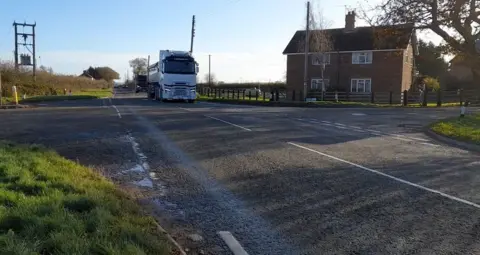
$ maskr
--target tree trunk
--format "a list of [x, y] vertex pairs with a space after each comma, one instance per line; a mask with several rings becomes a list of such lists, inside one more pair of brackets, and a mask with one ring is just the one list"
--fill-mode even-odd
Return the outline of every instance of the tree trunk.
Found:
[[471, 99], [472, 100], [471, 103], [478, 104], [480, 103], [480, 68], [472, 68], [472, 77], [473, 77], [472, 81], [474, 88], [474, 94]]

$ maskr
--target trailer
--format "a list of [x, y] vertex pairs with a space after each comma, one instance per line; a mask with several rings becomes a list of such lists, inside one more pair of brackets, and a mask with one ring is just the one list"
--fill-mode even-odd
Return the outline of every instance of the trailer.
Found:
[[143, 75], [140, 74], [136, 75], [134, 81], [135, 79], [135, 91], [136, 93], [143, 92], [147, 92], [148, 88], [147, 77], [147, 75]]
[[148, 89], [147, 94], [150, 99], [165, 101], [170, 101], [177, 100], [186, 101], [193, 103], [196, 98], [196, 92], [197, 86], [196, 81], [198, 70], [198, 64], [189, 51], [182, 51], [160, 50], [158, 62], [153, 64], [148, 67]]

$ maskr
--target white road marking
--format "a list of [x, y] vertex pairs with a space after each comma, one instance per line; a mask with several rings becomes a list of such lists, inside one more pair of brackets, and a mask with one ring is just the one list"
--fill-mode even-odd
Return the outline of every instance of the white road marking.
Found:
[[347, 127], [341, 126], [335, 126], [336, 128], [343, 129], [347, 129]]
[[437, 190], [432, 189], [400, 178], [366, 167], [346, 160], [324, 153], [315, 150], [301, 145], [295, 144], [297, 143], [288, 142], [290, 145], [313, 152], [328, 158], [354, 166], [363, 170], [368, 171], [375, 174], [383, 176], [401, 183], [415, 187], [422, 190], [437, 194], [439, 195], [455, 201], [475, 207], [480, 209], [480, 205], [470, 201], [450, 195]]
[[353, 116], [364, 116], [367, 114], [361, 113], [352, 113]]
[[406, 138], [419, 141], [427, 142], [431, 141], [426, 139], [414, 137], [409, 136], [405, 136]]
[[341, 123], [334, 123], [335, 125], [342, 126], [347, 126]]
[[234, 126], [242, 129], [247, 131], [251, 131], [253, 130], [237, 125], [232, 123], [224, 120], [213, 117], [212, 116], [204, 115], [204, 116], [218, 121]]
[[119, 118], [122, 118], [122, 116], [119, 111], [117, 107], [114, 105], [111, 106], [116, 110], [116, 111]]
[[363, 128], [356, 126], [348, 126], [351, 128], [356, 129], [360, 129], [360, 130]]
[[323, 123], [327, 123], [328, 124], [332, 122], [327, 121], [320, 121]]
[[365, 129], [366, 131], [375, 133], [379, 133], [379, 131], [370, 129]]
[[191, 112], [194, 110], [191, 109], [180, 107], [177, 108], [187, 111]]
[[426, 142], [422, 142], [421, 144], [434, 147], [440, 147], [440, 145], [438, 145]]
[[241, 245], [229, 231], [219, 231], [218, 233], [230, 249], [234, 255], [248, 255], [248, 254], [243, 248]]
[[392, 139], [394, 139], [402, 141], [413, 142], [413, 140], [403, 138], [394, 136], [391, 136]]

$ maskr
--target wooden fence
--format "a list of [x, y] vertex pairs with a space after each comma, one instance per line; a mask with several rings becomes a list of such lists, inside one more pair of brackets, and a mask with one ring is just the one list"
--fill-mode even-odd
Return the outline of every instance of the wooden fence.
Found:
[[[417, 104], [425, 106], [433, 104], [439, 106], [446, 104], [456, 104], [460, 105], [467, 101], [471, 103], [480, 103], [480, 97], [477, 90], [460, 90], [450, 91], [428, 91], [425, 93], [408, 91], [400, 92], [377, 92], [365, 93], [343, 92], [331, 92], [311, 91], [307, 93], [307, 98], [319, 101], [328, 101], [368, 103], [377, 104], [404, 105], [404, 106]], [[201, 89], [200, 94], [207, 97], [217, 99], [240, 100], [275, 101], [304, 101], [302, 91], [278, 89], [265, 90], [259, 93], [241, 88], [222, 89], [216, 88], [210, 88], [206, 87]]]

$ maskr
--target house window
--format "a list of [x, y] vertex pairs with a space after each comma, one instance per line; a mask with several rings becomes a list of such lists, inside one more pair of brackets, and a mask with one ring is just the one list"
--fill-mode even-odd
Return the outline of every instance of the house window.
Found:
[[330, 54], [328, 53], [322, 53], [324, 54], [319, 53], [312, 56], [312, 65], [321, 65], [322, 63], [329, 64], [330, 64]]
[[351, 79], [351, 92], [370, 93], [371, 91], [371, 79], [369, 78], [365, 79]]
[[311, 80], [311, 89], [314, 90], [326, 90], [329, 85], [329, 79], [323, 79], [323, 80], [320, 78], [315, 78]]
[[352, 64], [371, 64], [372, 62], [372, 52], [356, 52], [352, 53]]

